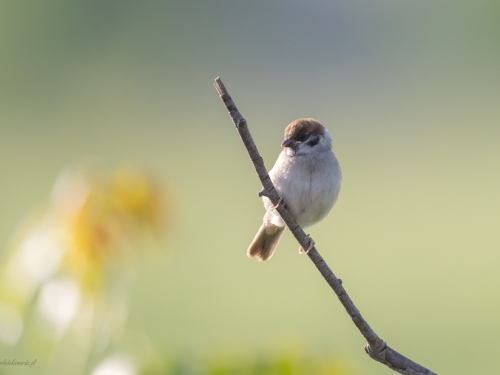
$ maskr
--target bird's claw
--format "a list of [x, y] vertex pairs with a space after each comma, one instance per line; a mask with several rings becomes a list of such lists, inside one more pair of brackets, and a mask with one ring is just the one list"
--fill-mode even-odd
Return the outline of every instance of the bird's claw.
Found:
[[311, 238], [309, 234], [308, 235], [307, 233], [306, 238], [309, 238], [309, 242], [307, 250], [303, 250], [305, 249], [301, 246], [299, 249], [299, 253], [301, 254], [306, 253], [304, 254], [308, 254], [310, 250], [314, 248], [315, 244], [315, 241]]
[[283, 202], [283, 198], [280, 197], [278, 203], [275, 205], [271, 206], [272, 209], [277, 209]]

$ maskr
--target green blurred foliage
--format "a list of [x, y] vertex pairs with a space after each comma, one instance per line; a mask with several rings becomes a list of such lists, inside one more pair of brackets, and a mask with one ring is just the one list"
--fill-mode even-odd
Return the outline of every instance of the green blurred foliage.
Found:
[[169, 364], [166, 361], [153, 364], [142, 372], [142, 375], [258, 375], [304, 375], [308, 374], [323, 375], [345, 375], [354, 374], [353, 369], [348, 366], [345, 361], [319, 357], [310, 353], [300, 353], [295, 350], [291, 349], [285, 353], [282, 349], [281, 353], [268, 353], [267, 355], [239, 356], [229, 353], [225, 356], [215, 355], [210, 358], [200, 359], [188, 361], [182, 361]]
[[205, 361], [197, 361], [196, 363], [178, 362], [172, 364], [162, 363], [158, 363], [147, 368], [140, 374], [145, 375], [255, 375], [304, 375], [308, 374], [327, 375], [345, 375], [354, 374], [353, 370], [343, 361], [337, 361], [315, 358], [317, 359], [296, 358], [292, 353], [285, 354], [277, 354], [263, 358], [248, 355], [243, 357], [234, 357], [231, 359], [212, 358]]
[[226, 364], [214, 364], [209, 367], [209, 375], [300, 375], [304, 374], [335, 375], [347, 374], [338, 367], [332, 364], [310, 361], [298, 361], [292, 357], [279, 357], [265, 360], [254, 363], [244, 363], [244, 361]]
[[[11, 235], [25, 215], [47, 198], [57, 174], [69, 164], [90, 157], [104, 160], [111, 165], [140, 164], [173, 186], [180, 213], [168, 237], [169, 259], [138, 262], [138, 278], [133, 287], [128, 327], [144, 327], [153, 348], [160, 348], [176, 358], [191, 352], [208, 355], [222, 346], [251, 353], [254, 347], [280, 347], [289, 340], [311, 349], [332, 353], [363, 370], [358, 373], [385, 374], [390, 371], [368, 358], [362, 349], [364, 343], [337, 300], [289, 236], [285, 236], [271, 262], [259, 265], [244, 256], [264, 213], [256, 194], [260, 187], [243, 148], [211, 83], [220, 75], [246, 119], [269, 169], [277, 156], [285, 126], [297, 117], [316, 117], [329, 127], [345, 178], [338, 203], [330, 216], [309, 232], [371, 326], [393, 347], [440, 374], [497, 373], [495, 346], [500, 330], [495, 318], [500, 314], [498, 269], [500, 161], [500, 67], [500, 5], [498, 1], [355, 1], [196, 1], [43, 1], [6, 0], [0, 3], [0, 184], [0, 237], [7, 256]], [[20, 352], [6, 348], [4, 356], [16, 356]], [[1, 369], [16, 374], [20, 369]]]

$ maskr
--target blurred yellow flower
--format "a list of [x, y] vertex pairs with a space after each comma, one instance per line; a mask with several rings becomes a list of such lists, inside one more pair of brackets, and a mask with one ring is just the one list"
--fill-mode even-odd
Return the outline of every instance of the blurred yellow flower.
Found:
[[[64, 207], [55, 213], [61, 217], [61, 226], [65, 226], [73, 241], [68, 250], [65, 262], [75, 275], [79, 275], [87, 286], [97, 286], [102, 276], [103, 264], [137, 249], [138, 242], [152, 238], [158, 238], [166, 227], [168, 212], [166, 194], [156, 181], [139, 169], [123, 168], [108, 174], [98, 173], [82, 176], [65, 176], [58, 194], [53, 195], [54, 207]], [[69, 197], [81, 204], [73, 205], [74, 210], [67, 210], [64, 204]]]
[[[151, 247], [151, 243], [157, 243], [168, 224], [171, 214], [171, 205], [164, 188], [152, 177], [140, 169], [128, 167], [112, 171], [93, 168], [74, 168], [63, 171], [56, 180], [49, 203], [44, 211], [35, 215], [19, 232], [13, 242], [6, 262], [0, 275], [2, 281], [0, 289], [0, 341], [7, 345], [15, 345], [20, 339], [24, 326], [24, 315], [33, 298], [37, 297], [37, 310], [46, 327], [51, 327], [56, 337], [61, 337], [78, 313], [80, 307], [85, 305], [100, 306], [105, 310], [104, 303], [95, 298], [104, 293], [112, 280], [106, 279], [107, 271], [113, 267], [120, 269], [112, 277], [124, 277], [138, 250]], [[111, 308], [123, 306], [125, 317], [128, 303], [125, 296], [109, 296]], [[121, 280], [114, 282], [120, 284]]]

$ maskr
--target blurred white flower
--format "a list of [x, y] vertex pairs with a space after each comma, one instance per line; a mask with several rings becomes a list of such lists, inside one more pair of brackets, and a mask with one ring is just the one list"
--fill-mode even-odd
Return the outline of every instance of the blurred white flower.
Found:
[[43, 317], [51, 326], [54, 330], [56, 335], [58, 336], [64, 333], [68, 325], [72, 320], [78, 310], [81, 297], [79, 287], [71, 278], [66, 277], [52, 280], [48, 282], [41, 288], [37, 306], [40, 313]]
[[5, 344], [13, 346], [18, 342], [20, 337], [23, 330], [23, 321], [21, 315], [12, 307], [4, 303], [0, 303], [0, 341]]
[[99, 364], [90, 375], [136, 375], [137, 373], [134, 364], [130, 358], [126, 356], [122, 355], [115, 355], [108, 358]]
[[27, 236], [20, 245], [18, 251], [14, 253], [12, 259], [7, 268], [7, 283], [22, 296], [26, 299], [31, 298], [32, 294], [39, 286], [44, 281], [53, 276], [59, 268], [65, 250], [62, 246], [59, 238], [52, 229], [40, 227], [35, 231]]

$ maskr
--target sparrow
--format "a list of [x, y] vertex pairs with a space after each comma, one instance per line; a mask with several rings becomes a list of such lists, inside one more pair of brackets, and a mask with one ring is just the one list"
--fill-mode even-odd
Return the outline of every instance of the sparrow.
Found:
[[[279, 204], [285, 204], [297, 223], [303, 228], [311, 226], [325, 218], [336, 202], [340, 191], [342, 177], [340, 165], [332, 149], [332, 138], [327, 129], [319, 122], [312, 118], [300, 118], [290, 123], [286, 128], [282, 145], [283, 149], [279, 155], [274, 167], [270, 170], [269, 175], [281, 199]], [[285, 223], [268, 197], [262, 196], [263, 202], [266, 210], [261, 227], [247, 250], [247, 255], [262, 262], [271, 258], [286, 227]], [[308, 251], [313, 247], [315, 243], [311, 240]]]

